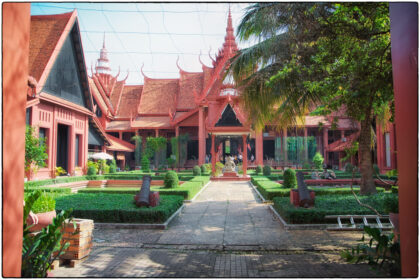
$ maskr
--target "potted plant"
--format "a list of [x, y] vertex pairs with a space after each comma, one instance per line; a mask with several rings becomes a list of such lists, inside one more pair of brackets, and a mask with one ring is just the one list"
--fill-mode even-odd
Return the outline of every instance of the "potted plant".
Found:
[[394, 231], [396, 239], [399, 234], [399, 207], [398, 196], [394, 195], [386, 195], [383, 202], [384, 206], [384, 212], [389, 213], [389, 217], [391, 221], [394, 226]]
[[21, 277], [26, 278], [34, 278], [47, 277], [51, 264], [70, 246], [69, 242], [61, 242], [64, 232], [62, 229], [65, 223], [71, 223], [70, 211], [62, 211], [53, 219], [52, 223], [42, 230], [37, 234], [32, 234], [30, 230], [31, 226], [26, 222], [29, 216], [30, 212], [37, 209], [33, 207], [38, 198], [43, 194], [39, 191], [28, 194], [25, 201], [23, 220], [23, 237], [22, 252]]
[[[29, 225], [32, 225], [29, 230], [32, 232], [38, 231], [42, 229], [51, 224], [53, 220], [56, 216], [55, 205], [55, 199], [52, 193], [45, 192], [41, 192], [36, 201], [33, 203], [31, 211], [32, 212], [28, 217], [26, 221]], [[27, 201], [28, 196], [25, 200], [25, 206]]]

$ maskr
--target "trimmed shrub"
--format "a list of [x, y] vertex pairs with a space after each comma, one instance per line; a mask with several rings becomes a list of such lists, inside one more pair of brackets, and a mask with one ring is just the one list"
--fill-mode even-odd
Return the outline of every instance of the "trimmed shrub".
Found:
[[312, 161], [313, 161], [314, 164], [316, 169], [322, 169], [323, 167], [324, 158], [323, 157], [318, 151], [314, 156]]
[[[323, 218], [327, 215], [368, 215], [375, 214], [373, 211], [358, 204], [353, 195], [336, 195], [332, 196], [320, 196], [315, 199], [315, 207], [311, 208], [295, 207], [290, 204], [290, 197], [275, 197], [273, 200], [275, 209], [282, 217], [286, 222], [295, 224], [310, 223], [323, 223], [327, 222], [332, 223], [336, 223], [336, 220], [326, 220]], [[369, 196], [360, 196], [360, 201], [373, 207], [382, 214], [387, 214], [384, 210], [383, 201], [385, 196], [390, 195], [383, 193]]]
[[143, 172], [149, 172], [150, 170], [150, 162], [147, 156], [145, 155], [144, 155], [141, 160], [141, 168]]
[[259, 164], [256, 168], [256, 174], [261, 174], [263, 170], [262, 166], [260, 165]]
[[399, 205], [398, 196], [396, 195], [386, 195], [383, 201], [383, 205], [385, 213], [399, 213]]
[[183, 205], [183, 197], [174, 195], [160, 195], [160, 205], [152, 208], [143, 207], [139, 208], [133, 203], [133, 195], [129, 194], [111, 194], [95, 193], [91, 194], [85, 193], [71, 195], [57, 198], [56, 211], [73, 209], [73, 215], [80, 218], [88, 219], [92, 219], [96, 222], [109, 222], [132, 223], [163, 223]]
[[283, 182], [283, 186], [286, 188], [295, 188], [297, 185], [296, 173], [294, 169], [290, 169], [285, 170], [283, 176], [284, 180]]
[[271, 175], [271, 167], [267, 165], [265, 165], [263, 169], [263, 174], [264, 176], [268, 176]]
[[193, 175], [196, 176], [201, 176], [201, 168], [197, 165], [193, 167]]
[[71, 192], [71, 188], [67, 188], [49, 187], [25, 187], [24, 191], [26, 195], [26, 193], [30, 193], [35, 191], [38, 190], [45, 192], [59, 194], [70, 194]]
[[392, 186], [391, 188], [391, 192], [395, 194], [398, 194], [398, 186]]
[[[55, 210], [56, 203], [55, 198], [58, 195], [55, 195], [50, 192], [42, 192], [38, 199], [35, 201], [31, 209], [32, 212], [36, 214], [38, 213], [42, 213], [49, 212]], [[28, 193], [24, 195], [24, 199], [26, 200], [26, 199], [29, 195], [29, 193]]]
[[174, 188], [178, 186], [179, 181], [177, 173], [174, 171], [169, 171], [165, 174], [164, 183], [165, 188]]
[[87, 170], [87, 175], [92, 176], [92, 175], [96, 175], [97, 173], [97, 171], [96, 166], [92, 165], [90, 165]]
[[346, 173], [350, 173], [350, 175], [353, 171], [354, 167], [351, 163], [346, 163], [344, 167], [344, 169]]
[[111, 164], [109, 166], [109, 173], [111, 174], [116, 173], [117, 166], [116, 165], [116, 161], [114, 160], [112, 160]]
[[200, 169], [201, 167], [201, 172], [202, 174], [207, 173], [207, 169], [205, 164], [201, 165]]

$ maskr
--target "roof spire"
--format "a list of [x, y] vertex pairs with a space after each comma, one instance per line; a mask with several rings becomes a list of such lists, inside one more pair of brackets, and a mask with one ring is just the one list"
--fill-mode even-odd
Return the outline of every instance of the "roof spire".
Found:
[[105, 49], [105, 32], [104, 30], [103, 41], [103, 47], [101, 48]]
[[229, 9], [227, 23], [225, 39], [223, 46], [219, 51], [216, 60], [226, 55], [229, 57], [231, 57], [235, 54], [238, 49], [235, 39], [234, 30], [232, 22], [231, 9], [229, 4]]
[[103, 40], [103, 45], [101, 50], [100, 51], [100, 57], [97, 61], [96, 72], [99, 73], [106, 74], [110, 74], [111, 70], [109, 63], [108, 57], [107, 50], [105, 46], [105, 33], [104, 31]]

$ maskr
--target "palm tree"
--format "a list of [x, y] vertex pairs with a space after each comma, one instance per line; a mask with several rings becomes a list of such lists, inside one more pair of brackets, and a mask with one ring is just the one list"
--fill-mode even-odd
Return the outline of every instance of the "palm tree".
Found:
[[374, 117], [393, 100], [388, 3], [259, 3], [248, 6], [237, 31], [240, 40], [256, 40], [254, 45], [239, 51], [231, 61], [230, 69], [242, 93], [242, 103], [258, 128], [271, 121], [281, 127], [296, 124], [297, 118], [305, 116], [314, 105], [318, 106], [317, 111], [323, 115], [327, 115], [334, 111], [344, 107], [349, 116], [360, 122], [361, 130], [359, 141], [362, 179], [361, 184], [361, 194], [375, 193], [376, 189], [374, 185], [371, 152], [371, 128]]

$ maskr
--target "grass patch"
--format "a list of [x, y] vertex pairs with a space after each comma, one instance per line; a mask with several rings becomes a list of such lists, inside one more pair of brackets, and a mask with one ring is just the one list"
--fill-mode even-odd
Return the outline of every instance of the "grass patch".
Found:
[[[328, 196], [320, 196], [315, 199], [315, 206], [312, 208], [307, 208], [295, 207], [290, 204], [290, 199], [287, 197], [276, 197], [273, 199], [274, 207], [286, 222], [294, 224], [311, 223], [327, 223], [325, 222], [335, 223], [335, 221], [328, 221], [323, 218], [327, 215], [347, 215], [351, 214], [356, 215], [365, 215], [376, 214], [369, 209], [360, 206], [356, 201], [353, 195], [330, 195]], [[394, 195], [396, 194], [384, 193], [380, 193], [380, 194], [368, 196], [358, 196], [362, 203], [365, 203], [377, 209], [380, 214], [385, 214], [383, 202], [384, 198], [389, 195]]]
[[163, 195], [160, 198], [160, 205], [154, 208], [138, 207], [134, 204], [133, 194], [115, 194], [93, 193], [80, 193], [72, 195], [59, 197], [56, 200], [56, 211], [73, 209], [73, 216], [80, 218], [92, 219], [96, 222], [134, 223], [163, 223], [182, 206], [183, 200], [183, 196]]

